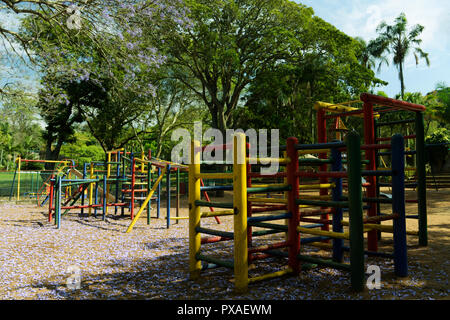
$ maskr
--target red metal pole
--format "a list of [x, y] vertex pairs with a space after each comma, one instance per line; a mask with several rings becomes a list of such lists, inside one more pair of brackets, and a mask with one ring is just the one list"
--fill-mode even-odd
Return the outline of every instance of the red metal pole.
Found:
[[50, 223], [52, 220], [53, 201], [54, 191], [54, 183], [52, 180], [54, 176], [52, 175], [50, 178], [50, 182], [49, 199], [49, 206], [48, 217]]

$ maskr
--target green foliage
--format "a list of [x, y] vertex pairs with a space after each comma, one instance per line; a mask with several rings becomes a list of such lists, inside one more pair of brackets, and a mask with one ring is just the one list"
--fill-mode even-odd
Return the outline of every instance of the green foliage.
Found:
[[[43, 130], [39, 124], [38, 119], [36, 115], [35, 100], [26, 95], [21, 89], [17, 89], [10, 95], [4, 96], [0, 105], [0, 168], [11, 169], [14, 164], [14, 157], [19, 155], [23, 158], [33, 159], [38, 157], [42, 147], [42, 134]], [[29, 168], [33, 168], [32, 164]]]
[[312, 107], [316, 101], [339, 102], [352, 100], [373, 85], [380, 83], [375, 77], [373, 72], [359, 62], [358, 57], [361, 48], [358, 42], [340, 31], [320, 18], [315, 17], [304, 27], [308, 31], [307, 36], [303, 36], [295, 48], [296, 55], [264, 71], [258, 72], [248, 91], [245, 110], [238, 109], [235, 115], [236, 123], [245, 128], [279, 128], [281, 137], [297, 136], [304, 143], [313, 142], [315, 135], [315, 112]]
[[83, 163], [95, 161], [105, 161], [105, 153], [94, 137], [85, 130], [81, 131], [78, 131], [75, 133], [74, 142], [64, 144], [61, 149], [60, 156], [62, 158], [75, 160], [77, 166], [81, 166]]
[[411, 53], [413, 53], [417, 65], [420, 59], [424, 59], [427, 65], [430, 65], [428, 54], [419, 47], [422, 41], [419, 37], [424, 30], [424, 26], [417, 24], [408, 29], [408, 22], [404, 13], [401, 13], [395, 20], [393, 25], [389, 25], [384, 20], [377, 28], [378, 37], [374, 40], [371, 41], [371, 54], [378, 58], [386, 60], [385, 54], [390, 54], [392, 57], [392, 62], [398, 69], [398, 74], [401, 85], [401, 91], [400, 95], [403, 99], [405, 95], [404, 72], [403, 70], [406, 57]]
[[437, 128], [436, 130], [426, 137], [426, 143], [429, 144], [433, 144], [450, 143], [450, 130], [449, 130], [445, 128]]

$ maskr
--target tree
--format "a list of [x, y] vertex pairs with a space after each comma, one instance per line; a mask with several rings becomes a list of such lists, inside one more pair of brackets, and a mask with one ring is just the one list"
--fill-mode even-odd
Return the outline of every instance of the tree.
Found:
[[271, 68], [274, 64], [287, 59], [296, 54], [293, 47], [306, 32], [304, 27], [311, 18], [313, 12], [310, 8], [285, 0], [186, 0], [187, 14], [192, 23], [182, 28], [177, 24], [167, 23], [159, 29], [157, 33], [147, 29], [144, 33], [167, 56], [167, 62], [172, 68], [172, 77], [180, 81], [194, 92], [206, 105], [211, 115], [212, 126], [224, 132], [230, 125], [233, 113], [239, 105], [241, 95], [258, 73]]
[[[373, 39], [367, 43], [363, 38], [359, 37], [355, 37], [356, 42], [357, 41], [360, 48], [357, 57], [361, 64], [365, 67], [371, 70], [377, 68], [378, 73], [381, 69], [382, 64], [390, 65], [388, 59], [383, 55], [376, 53], [376, 43]], [[376, 66], [378, 61], [378, 67]]]
[[[74, 132], [72, 127], [77, 123], [86, 122], [92, 133], [105, 151], [121, 147], [144, 131], [129, 130], [149, 111], [151, 97], [155, 94], [154, 77], [164, 60], [162, 56], [155, 48], [141, 42], [142, 31], [139, 26], [142, 18], [150, 19], [159, 16], [156, 20], [173, 19], [182, 19], [182, 14], [168, 6], [171, 2], [179, 3], [179, 0], [168, 0], [163, 2], [153, 1], [129, 1], [115, 7], [106, 7], [96, 21], [103, 26], [103, 32], [97, 32], [102, 28], [95, 24], [88, 24], [79, 31], [70, 33], [65, 31], [61, 26], [63, 22], [53, 23], [33, 17], [26, 18], [21, 35], [36, 53], [33, 57], [35, 63], [43, 74], [40, 104], [44, 119], [48, 120], [53, 124], [48, 126], [47, 143], [48, 157], [52, 159], [57, 157], [64, 142], [70, 142]], [[169, 11], [165, 18], [161, 14]], [[109, 22], [108, 29], [104, 24]]]
[[406, 57], [412, 52], [415, 58], [416, 65], [418, 65], [420, 59], [424, 59], [427, 65], [430, 65], [428, 54], [419, 47], [422, 41], [419, 37], [424, 30], [424, 26], [418, 24], [409, 29], [406, 17], [404, 13], [402, 13], [394, 20], [394, 25], [390, 25], [383, 21], [376, 29], [378, 36], [373, 42], [373, 54], [377, 57], [381, 57], [386, 53], [392, 55], [392, 61], [398, 70], [398, 75], [401, 86], [401, 97], [403, 100], [405, 94], [404, 71], [404, 65]]
[[314, 17], [307, 25], [307, 36], [300, 38], [298, 44], [295, 48], [297, 54], [290, 59], [279, 63], [265, 71], [257, 73], [248, 90], [244, 112], [239, 108], [234, 117], [241, 128], [273, 128], [275, 123], [280, 132], [280, 136], [284, 138], [295, 136], [305, 143], [314, 142], [315, 132], [315, 112], [313, 108], [314, 102], [318, 101], [339, 102], [351, 100], [361, 92], [367, 91], [370, 86], [380, 83], [371, 70], [359, 62], [360, 43], [318, 17]]

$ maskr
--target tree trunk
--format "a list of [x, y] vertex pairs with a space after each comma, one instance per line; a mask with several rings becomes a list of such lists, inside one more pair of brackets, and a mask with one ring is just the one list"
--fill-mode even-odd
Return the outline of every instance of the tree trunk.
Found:
[[400, 62], [399, 67], [399, 76], [401, 84], [401, 98], [403, 101], [404, 97], [404, 93], [405, 89], [404, 83], [403, 68], [403, 64], [404, 63]]

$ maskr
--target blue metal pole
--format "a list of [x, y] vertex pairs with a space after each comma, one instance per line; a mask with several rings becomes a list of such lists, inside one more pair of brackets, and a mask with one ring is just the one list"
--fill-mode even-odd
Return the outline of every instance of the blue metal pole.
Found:
[[[161, 183], [159, 183], [157, 188], [158, 192], [157, 197], [157, 217], [159, 220], [160, 216], [160, 211], [161, 189]], [[158, 178], [161, 174], [161, 169], [162, 168], [158, 167]]]

